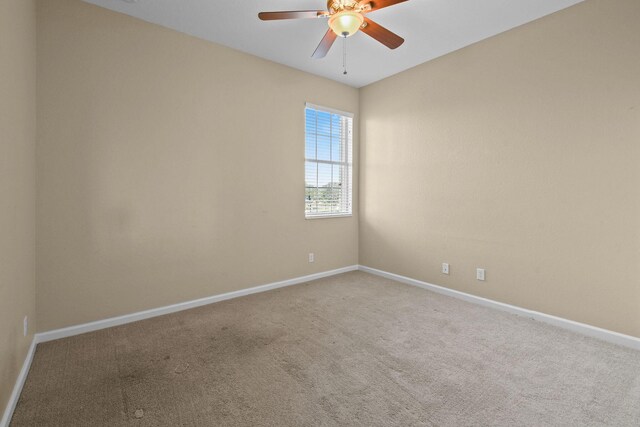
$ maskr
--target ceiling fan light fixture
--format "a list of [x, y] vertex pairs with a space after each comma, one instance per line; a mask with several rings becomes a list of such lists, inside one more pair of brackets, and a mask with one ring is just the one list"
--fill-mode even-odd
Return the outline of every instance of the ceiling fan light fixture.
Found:
[[333, 14], [329, 19], [328, 24], [329, 26], [335, 34], [341, 37], [348, 37], [356, 33], [362, 25], [364, 21], [364, 17], [360, 13], [352, 11], [343, 11]]

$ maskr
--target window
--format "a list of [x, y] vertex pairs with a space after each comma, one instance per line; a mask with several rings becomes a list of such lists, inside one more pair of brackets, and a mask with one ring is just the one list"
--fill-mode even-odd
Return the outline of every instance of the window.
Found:
[[305, 217], [311, 218], [352, 215], [352, 129], [353, 115], [313, 105], [307, 104], [305, 110]]

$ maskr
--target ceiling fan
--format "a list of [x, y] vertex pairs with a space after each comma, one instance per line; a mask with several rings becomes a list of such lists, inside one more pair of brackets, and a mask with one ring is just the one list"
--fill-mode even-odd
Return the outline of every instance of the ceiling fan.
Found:
[[317, 59], [325, 57], [338, 36], [346, 38], [360, 30], [389, 48], [394, 49], [402, 45], [404, 39], [364, 16], [370, 12], [407, 1], [408, 0], [327, 0], [327, 10], [278, 11], [274, 12], [259, 12], [258, 17], [262, 20], [273, 20], [315, 18], [328, 18], [329, 29], [314, 52], [312, 57]]

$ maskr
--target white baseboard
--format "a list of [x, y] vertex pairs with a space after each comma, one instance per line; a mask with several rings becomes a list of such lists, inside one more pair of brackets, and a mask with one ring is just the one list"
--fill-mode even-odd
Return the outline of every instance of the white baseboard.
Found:
[[425, 289], [480, 305], [496, 309], [529, 318], [549, 324], [587, 336], [634, 349], [640, 350], [640, 338], [627, 335], [585, 324], [562, 318], [496, 301], [432, 284], [396, 274], [360, 265], [359, 270], [410, 285], [416, 286]]
[[54, 330], [38, 333], [35, 337], [37, 343], [50, 341], [120, 325], [172, 313], [218, 302], [239, 297], [271, 290], [279, 288], [303, 283], [318, 279], [356, 270], [358, 269], [358, 265], [353, 265], [337, 269], [308, 275], [277, 282], [240, 290], [180, 303], [101, 320]]
[[0, 427], [8, 427], [12, 416], [19, 399], [23, 387], [30, 369], [37, 343], [36, 337], [34, 336], [18, 376], [1, 420], [0, 421]]

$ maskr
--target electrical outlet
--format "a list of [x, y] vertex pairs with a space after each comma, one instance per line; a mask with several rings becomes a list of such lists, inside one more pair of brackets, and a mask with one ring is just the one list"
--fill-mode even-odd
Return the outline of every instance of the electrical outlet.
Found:
[[308, 261], [309, 263], [313, 263], [315, 260], [315, 258], [314, 253], [309, 253], [308, 256]]
[[25, 337], [28, 335], [28, 316], [25, 316], [23, 320], [23, 333]]
[[442, 263], [442, 273], [448, 275], [449, 273], [449, 264], [447, 263]]
[[485, 269], [481, 268], [477, 268], [476, 275], [477, 280], [481, 281], [485, 281]]

